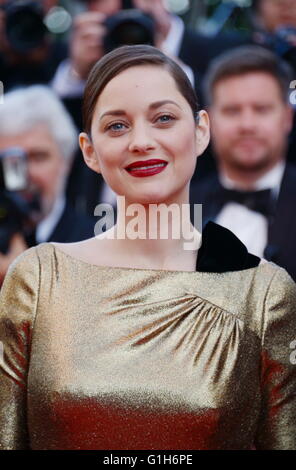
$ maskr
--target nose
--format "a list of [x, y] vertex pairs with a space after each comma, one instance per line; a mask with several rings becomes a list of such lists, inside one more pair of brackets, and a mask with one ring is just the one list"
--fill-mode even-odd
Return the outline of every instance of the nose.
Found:
[[130, 136], [129, 147], [129, 151], [133, 153], [142, 154], [148, 153], [155, 148], [155, 143], [154, 139], [152, 135], [152, 131], [147, 124], [143, 123], [139, 123], [134, 126], [129, 135]]
[[254, 112], [252, 110], [248, 109], [243, 111], [242, 111], [241, 115], [240, 115], [238, 123], [241, 129], [245, 131], [251, 131], [255, 129], [256, 127], [256, 116]]

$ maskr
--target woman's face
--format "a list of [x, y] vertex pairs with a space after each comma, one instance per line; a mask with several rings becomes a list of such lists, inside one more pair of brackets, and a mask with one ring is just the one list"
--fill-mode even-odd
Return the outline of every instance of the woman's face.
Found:
[[[98, 99], [94, 112], [91, 129], [92, 143], [84, 132], [80, 137], [80, 143], [87, 164], [96, 171], [102, 173], [105, 180], [116, 193], [126, 197], [127, 202], [134, 203], [188, 202], [188, 193], [189, 183], [195, 168], [197, 156], [203, 152], [209, 141], [208, 117], [205, 111], [201, 112], [199, 125], [196, 126], [190, 106], [178, 89], [174, 80], [167, 70], [161, 67], [145, 65], [132, 67], [122, 72], [109, 82]], [[129, 168], [135, 164], [139, 165], [137, 170]]]

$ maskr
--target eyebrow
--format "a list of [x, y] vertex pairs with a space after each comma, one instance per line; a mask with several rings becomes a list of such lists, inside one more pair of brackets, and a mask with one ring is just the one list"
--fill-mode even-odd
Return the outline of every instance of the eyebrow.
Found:
[[30, 155], [34, 155], [47, 154], [49, 153], [48, 150], [42, 149], [44, 148], [40, 149], [36, 148], [35, 149], [29, 150], [28, 153]]
[[40, 149], [36, 148], [36, 149], [29, 150], [27, 153], [27, 156], [30, 160], [30, 158], [41, 157], [46, 157], [50, 155], [50, 153], [49, 151], [44, 149]]
[[[174, 101], [172, 100], [162, 100], [150, 104], [149, 106], [149, 110], [152, 109], [156, 109], [166, 104], [172, 104], [176, 106], [180, 109], [182, 108]], [[104, 113], [100, 116], [99, 120], [101, 120], [106, 116], [121, 116], [126, 114], [127, 113], [123, 110], [118, 109], [116, 110], [110, 110]]]

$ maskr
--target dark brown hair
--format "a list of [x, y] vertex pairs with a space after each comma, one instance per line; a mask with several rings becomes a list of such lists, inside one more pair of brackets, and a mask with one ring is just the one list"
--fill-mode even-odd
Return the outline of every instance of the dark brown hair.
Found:
[[293, 75], [291, 67], [272, 52], [262, 47], [254, 45], [242, 46], [227, 52], [223, 54], [213, 61], [204, 79], [204, 92], [207, 105], [211, 105], [213, 100], [213, 93], [215, 85], [219, 82], [230, 77], [243, 75], [254, 72], [262, 72], [270, 75], [275, 79], [279, 86], [283, 101], [287, 102], [289, 87]]
[[155, 47], [144, 45], [136, 45], [132, 46], [123, 46], [112, 51], [101, 58], [94, 66], [91, 71], [86, 84], [83, 101], [83, 120], [84, 130], [90, 135], [92, 120], [95, 106], [100, 95], [108, 83], [116, 76], [123, 71], [131, 67], [141, 65], [152, 65], [166, 68], [175, 81], [177, 88], [191, 107], [194, 119], [198, 118], [198, 101], [194, 90], [187, 76], [179, 65]]

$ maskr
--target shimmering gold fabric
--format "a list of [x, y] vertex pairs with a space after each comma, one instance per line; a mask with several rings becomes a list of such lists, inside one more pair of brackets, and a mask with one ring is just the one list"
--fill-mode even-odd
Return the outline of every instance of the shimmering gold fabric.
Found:
[[73, 258], [50, 244], [43, 244], [25, 252], [11, 268], [1, 291], [0, 324], [0, 339], [4, 345], [4, 355], [0, 369], [0, 449], [249, 449], [254, 445], [259, 449], [296, 449], [296, 365], [292, 364], [290, 343], [296, 339], [296, 286], [284, 270], [268, 262], [242, 271], [218, 274], [212, 273], [102, 267], [88, 264]]

